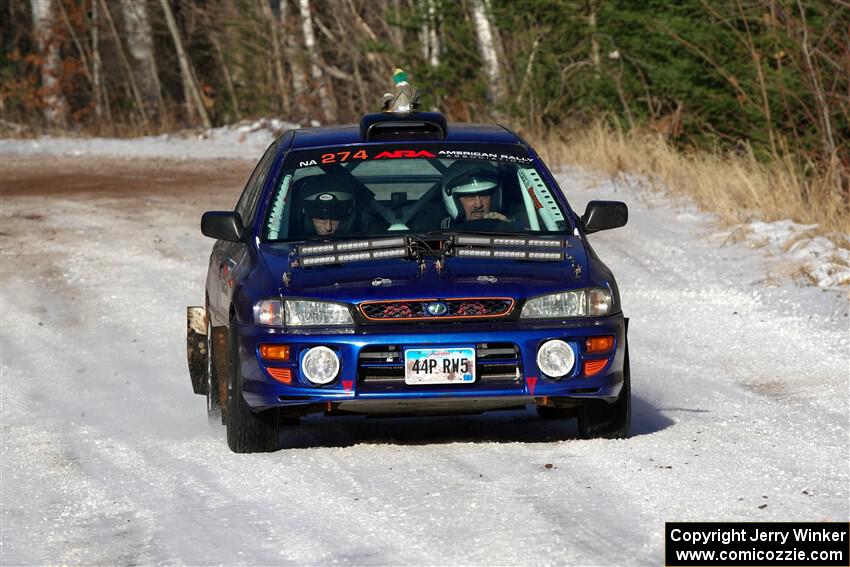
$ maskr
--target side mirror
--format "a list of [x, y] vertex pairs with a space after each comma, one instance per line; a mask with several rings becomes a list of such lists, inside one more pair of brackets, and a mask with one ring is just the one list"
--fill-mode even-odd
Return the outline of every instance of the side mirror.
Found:
[[234, 242], [242, 241], [244, 229], [240, 216], [237, 213], [230, 211], [225, 212], [213, 211], [204, 213], [201, 220], [201, 231], [205, 236], [216, 239]]
[[599, 231], [621, 227], [627, 223], [628, 217], [628, 209], [625, 203], [617, 201], [590, 201], [587, 206], [585, 212], [581, 219], [585, 229], [585, 233], [591, 233]]

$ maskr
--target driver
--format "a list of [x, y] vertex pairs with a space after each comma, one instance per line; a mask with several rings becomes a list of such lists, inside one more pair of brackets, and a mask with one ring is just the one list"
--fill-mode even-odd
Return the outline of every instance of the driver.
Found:
[[352, 232], [355, 222], [355, 197], [354, 188], [350, 180], [342, 176], [334, 174], [325, 174], [310, 177], [305, 180], [300, 192], [301, 208], [305, 218], [305, 231], [309, 233], [313, 232], [321, 236]]
[[443, 229], [463, 222], [486, 219], [509, 222], [508, 217], [496, 211], [501, 207], [501, 189], [499, 185], [499, 173], [496, 167], [487, 162], [458, 160], [447, 168], [443, 175], [442, 184], [443, 201], [450, 216], [444, 219], [441, 224]]

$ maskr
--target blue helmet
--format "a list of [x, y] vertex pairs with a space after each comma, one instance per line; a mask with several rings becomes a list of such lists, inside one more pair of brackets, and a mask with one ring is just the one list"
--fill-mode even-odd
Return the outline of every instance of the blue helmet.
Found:
[[340, 220], [339, 231], [347, 231], [351, 229], [354, 223], [355, 203], [355, 190], [351, 181], [346, 177], [336, 174], [324, 174], [305, 178], [299, 192], [299, 197], [303, 213], [307, 218]]

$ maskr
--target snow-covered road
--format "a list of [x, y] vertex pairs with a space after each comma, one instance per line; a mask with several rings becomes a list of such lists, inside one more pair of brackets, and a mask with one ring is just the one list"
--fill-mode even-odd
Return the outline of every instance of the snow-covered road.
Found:
[[[662, 564], [664, 521], [848, 520], [850, 513], [850, 346], [847, 293], [797, 288], [768, 278], [763, 252], [732, 243], [700, 213], [624, 182], [615, 183], [571, 170], [560, 174], [562, 186], [578, 210], [590, 199], [624, 199], [631, 209], [628, 227], [590, 237], [598, 253], [616, 273], [629, 323], [634, 403], [632, 438], [618, 441], [578, 441], [574, 424], [538, 420], [532, 411], [492, 413], [473, 417], [387, 419], [309, 418], [282, 437], [286, 448], [274, 454], [236, 455], [227, 450], [223, 429], [207, 425], [203, 399], [191, 393], [185, 358], [185, 305], [201, 303], [204, 272], [211, 245], [197, 230], [202, 210], [231, 207], [250, 168], [218, 176], [218, 162], [197, 161], [195, 178], [181, 170], [186, 190], [94, 190], [87, 185], [39, 192], [3, 191], [0, 215], [0, 306], [2, 373], [2, 503], [2, 564], [455, 564]], [[145, 183], [145, 163], [134, 162], [124, 173]], [[159, 161], [156, 175], [169, 180], [176, 167]], [[103, 169], [96, 158], [82, 168]]]

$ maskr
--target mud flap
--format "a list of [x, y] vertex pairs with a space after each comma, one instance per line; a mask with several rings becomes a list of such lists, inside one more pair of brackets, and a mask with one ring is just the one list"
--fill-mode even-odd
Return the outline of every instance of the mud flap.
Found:
[[207, 360], [206, 331], [206, 312], [204, 307], [191, 306], [187, 308], [187, 355], [190, 377], [194, 394], [205, 395], [207, 383], [206, 378]]

